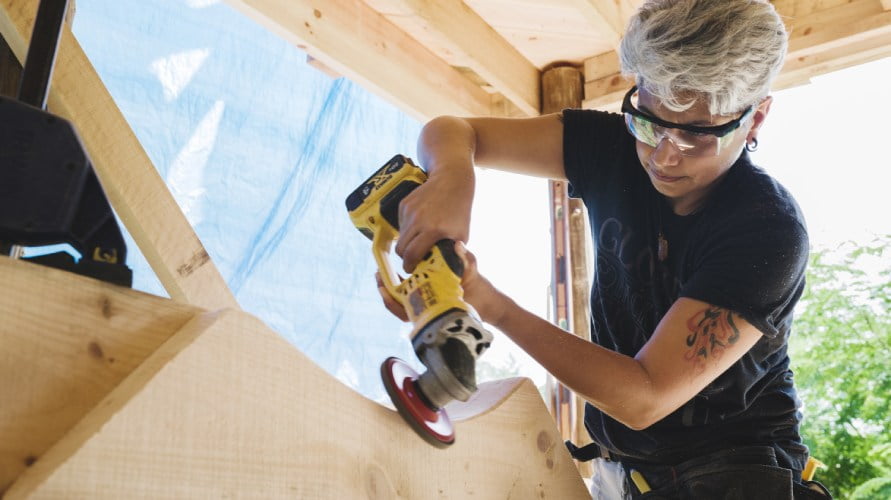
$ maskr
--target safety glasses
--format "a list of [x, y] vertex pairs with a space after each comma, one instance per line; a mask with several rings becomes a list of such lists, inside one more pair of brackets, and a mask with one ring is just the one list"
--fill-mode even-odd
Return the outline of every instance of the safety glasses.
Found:
[[698, 157], [716, 156], [732, 142], [735, 132], [748, 117], [752, 115], [754, 107], [750, 106], [736, 119], [721, 125], [707, 127], [681, 124], [666, 121], [641, 111], [638, 107], [638, 88], [634, 85], [624, 97], [622, 108], [626, 125], [629, 131], [636, 139], [653, 148], [657, 147], [662, 140], [666, 138], [685, 156]]

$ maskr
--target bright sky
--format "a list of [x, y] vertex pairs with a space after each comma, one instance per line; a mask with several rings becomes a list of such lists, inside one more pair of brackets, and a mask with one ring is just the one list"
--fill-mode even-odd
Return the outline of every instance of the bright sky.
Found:
[[[798, 201], [806, 217], [813, 248], [832, 248], [847, 240], [866, 243], [879, 234], [891, 234], [891, 127], [885, 122], [891, 114], [891, 101], [887, 94], [891, 77], [891, 57], [815, 78], [811, 84], [774, 93], [774, 103], [759, 137], [759, 150], [752, 155], [755, 163], [763, 167], [789, 189]], [[547, 314], [547, 291], [550, 281], [550, 235], [546, 181], [491, 171], [478, 173], [478, 187], [469, 248], [477, 255], [482, 273], [524, 307], [543, 316]], [[545, 376], [542, 369], [504, 336], [499, 335], [483, 359], [497, 366], [506, 365], [509, 355], [521, 361], [522, 373], [541, 385]]]

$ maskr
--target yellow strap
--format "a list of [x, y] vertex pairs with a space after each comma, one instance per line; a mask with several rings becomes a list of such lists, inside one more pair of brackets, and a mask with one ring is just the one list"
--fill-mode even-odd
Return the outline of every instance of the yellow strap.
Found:
[[802, 473], [802, 479], [806, 481], [812, 481], [815, 474], [817, 468], [824, 468], [827, 466], [825, 464], [811, 456], [808, 460]]
[[643, 476], [639, 471], [632, 469], [629, 474], [632, 480], [639, 491], [642, 494], [650, 491], [651, 489], [649, 485]]

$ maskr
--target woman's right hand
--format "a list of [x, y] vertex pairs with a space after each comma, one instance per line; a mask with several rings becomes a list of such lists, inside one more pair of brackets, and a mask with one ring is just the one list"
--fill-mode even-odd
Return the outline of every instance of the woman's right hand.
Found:
[[470, 217], [474, 190], [474, 180], [472, 170], [468, 176], [458, 169], [432, 176], [424, 183], [403, 199], [399, 208], [399, 218], [400, 232], [395, 251], [403, 260], [403, 269], [410, 273], [422, 259], [439, 240], [450, 239], [467, 243], [469, 236]]
[[429, 179], [402, 200], [399, 210], [400, 235], [395, 250], [402, 259], [404, 271], [410, 272], [438, 240], [447, 239], [468, 243], [470, 216], [474, 193], [474, 164], [488, 165], [502, 170], [542, 177], [558, 179], [565, 178], [563, 166], [563, 127], [560, 113], [530, 118], [519, 119], [497, 118], [460, 118], [444, 116], [433, 119], [425, 125], [419, 138], [418, 151], [421, 165], [429, 170]]

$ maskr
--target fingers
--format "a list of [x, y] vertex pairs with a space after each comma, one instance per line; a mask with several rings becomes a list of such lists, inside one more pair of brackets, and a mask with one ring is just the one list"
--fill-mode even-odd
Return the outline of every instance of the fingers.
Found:
[[401, 256], [403, 260], [403, 268], [405, 272], [411, 273], [419, 263], [435, 244], [440, 239], [436, 233], [415, 233], [404, 243], [401, 255], [397, 248], [397, 254]]
[[469, 251], [464, 243], [460, 241], [456, 241], [454, 247], [456, 254], [464, 261], [465, 275], [469, 272], [475, 273], [477, 268], [477, 261], [475, 255]]
[[462, 258], [465, 262], [465, 264], [475, 264], [475, 257], [466, 247], [465, 243], [461, 241], [456, 241], [454, 245], [454, 249], [457, 255]]
[[379, 272], [376, 272], [375, 275], [378, 291], [385, 305], [386, 309], [401, 320], [407, 322], [409, 319], [404, 308], [389, 292], [385, 287]]
[[[447, 199], [440, 199], [450, 192], [449, 188], [438, 187], [430, 180], [403, 198], [399, 205], [399, 233], [394, 252], [403, 259], [403, 269], [407, 272], [412, 272], [417, 265], [430, 250], [436, 242], [442, 239], [449, 239], [467, 241], [469, 225], [469, 204], [466, 209], [452, 207], [455, 196], [449, 194]], [[464, 211], [468, 211], [468, 216], [460, 216]]]

